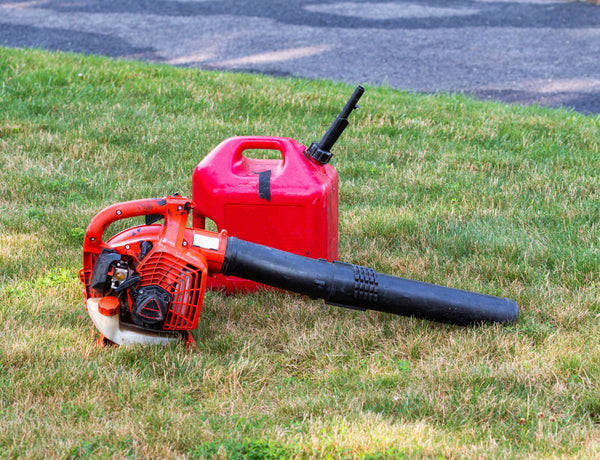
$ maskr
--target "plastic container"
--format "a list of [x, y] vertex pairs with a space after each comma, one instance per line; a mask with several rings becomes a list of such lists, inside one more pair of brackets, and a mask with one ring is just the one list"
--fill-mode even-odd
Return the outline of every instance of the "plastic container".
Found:
[[[330, 261], [338, 259], [338, 177], [335, 168], [328, 164], [321, 164], [304, 156], [305, 146], [290, 138], [253, 136], [249, 137], [235, 137], [225, 140], [206, 156], [194, 170], [192, 181], [193, 225], [197, 228], [205, 228], [205, 217], [214, 221], [219, 231], [225, 228], [231, 236], [309, 257], [326, 259]], [[262, 286], [254, 282], [230, 276], [216, 275], [208, 279], [207, 286], [212, 289], [224, 289], [230, 293], [238, 291], [253, 291]], [[257, 159], [244, 156], [244, 151], [250, 149], [279, 150], [282, 159]]]

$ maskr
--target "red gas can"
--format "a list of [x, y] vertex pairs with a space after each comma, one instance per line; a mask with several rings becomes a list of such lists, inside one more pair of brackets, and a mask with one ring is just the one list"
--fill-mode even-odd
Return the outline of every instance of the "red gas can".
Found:
[[[213, 220], [219, 229], [227, 229], [231, 236], [266, 245], [308, 257], [335, 260], [338, 256], [338, 177], [335, 168], [328, 164], [321, 164], [304, 156], [305, 146], [290, 138], [249, 136], [226, 139], [204, 158], [194, 171], [192, 184], [193, 210], [193, 226], [204, 229], [206, 217]], [[217, 275], [208, 279], [207, 288], [224, 288], [228, 292], [256, 290], [260, 284], [238, 278]], [[283, 159], [255, 159], [244, 156], [244, 150], [258, 149], [279, 150]]]

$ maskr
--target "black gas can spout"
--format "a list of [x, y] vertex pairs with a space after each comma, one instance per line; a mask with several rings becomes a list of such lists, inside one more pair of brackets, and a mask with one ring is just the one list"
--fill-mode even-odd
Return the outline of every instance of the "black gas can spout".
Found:
[[330, 150], [344, 130], [348, 125], [348, 118], [351, 112], [359, 106], [357, 104], [364, 91], [363, 87], [358, 85], [340, 113], [318, 143], [313, 142], [305, 152], [305, 154], [321, 164], [326, 164], [331, 160], [332, 156]]

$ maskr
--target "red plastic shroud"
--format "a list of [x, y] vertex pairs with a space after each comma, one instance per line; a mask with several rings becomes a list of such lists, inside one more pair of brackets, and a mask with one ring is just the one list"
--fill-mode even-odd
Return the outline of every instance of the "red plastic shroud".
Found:
[[[192, 178], [193, 228], [205, 228], [205, 218], [213, 220], [219, 230], [226, 229], [232, 234], [241, 239], [313, 258], [323, 258], [330, 261], [338, 259], [338, 177], [335, 168], [329, 164], [324, 165], [304, 156], [305, 146], [293, 139], [282, 137], [245, 136], [226, 139], [209, 153], [195, 169]], [[206, 287], [220, 289], [225, 288], [227, 292], [252, 291], [263, 285], [231, 276], [218, 275], [210, 278]], [[280, 159], [259, 159], [246, 156], [245, 152], [252, 149], [277, 151], [281, 155]]]
[[[207, 280], [208, 274], [221, 272], [227, 241], [227, 232], [224, 230], [217, 234], [206, 230], [186, 228], [191, 203], [187, 198], [179, 196], [170, 196], [165, 198], [137, 200], [115, 204], [106, 208], [94, 217], [87, 228], [83, 248], [83, 268], [80, 272], [80, 278], [84, 285], [84, 294], [86, 298], [102, 296], [90, 287], [91, 273], [95, 262], [102, 249], [113, 249], [122, 255], [136, 270], [141, 278], [139, 286], [158, 285], [171, 294], [172, 301], [163, 326], [163, 330], [191, 330], [196, 328]], [[164, 223], [131, 227], [115, 235], [107, 241], [103, 241], [103, 233], [110, 224], [119, 220], [133, 217], [158, 214], [164, 216]], [[140, 261], [141, 243], [145, 241], [150, 241], [153, 245], [151, 251]]]

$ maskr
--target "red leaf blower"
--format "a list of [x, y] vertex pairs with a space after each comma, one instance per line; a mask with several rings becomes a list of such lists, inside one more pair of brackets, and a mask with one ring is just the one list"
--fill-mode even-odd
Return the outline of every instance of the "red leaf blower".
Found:
[[[176, 195], [160, 199], [148, 199], [125, 202], [107, 207], [92, 219], [86, 232], [83, 251], [83, 268], [80, 272], [80, 279], [84, 283], [87, 309], [95, 325], [105, 338], [117, 344], [162, 343], [178, 338], [196, 328], [202, 304], [207, 278], [212, 274], [222, 273], [325, 300], [329, 304], [359, 310], [372, 310], [462, 325], [484, 322], [511, 323], [518, 318], [518, 306], [513, 300], [459, 290], [382, 274], [370, 268], [336, 261], [316, 260], [228, 236], [224, 229], [219, 233], [185, 226], [193, 204], [186, 198]], [[145, 215], [147, 224], [126, 229], [104, 242], [102, 237], [105, 229], [116, 220]]]

